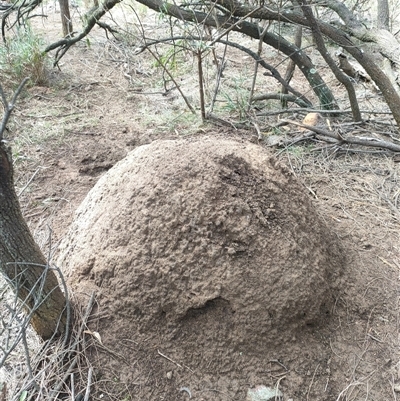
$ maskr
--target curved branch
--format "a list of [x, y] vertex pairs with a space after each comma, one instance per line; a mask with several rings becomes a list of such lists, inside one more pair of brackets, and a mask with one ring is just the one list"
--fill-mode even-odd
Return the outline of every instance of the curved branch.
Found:
[[[357, 46], [346, 33], [334, 27], [330, 24], [321, 21], [317, 21], [318, 27], [322, 34], [329, 38], [341, 46], [355, 58], [363, 67], [381, 91], [389, 107], [398, 126], [400, 126], [400, 97], [397, 93], [390, 80], [376, 63], [373, 56], [364, 51]], [[310, 23], [305, 17], [298, 13], [292, 12], [285, 10], [281, 12], [265, 7], [253, 14], [253, 17], [263, 19], [287, 22], [297, 24], [308, 27], [310, 27]], [[251, 6], [244, 5], [235, 0], [218, 0], [219, 3], [230, 9], [235, 16], [240, 16], [248, 13]], [[333, 2], [336, 0], [328, 0]], [[353, 25], [349, 23], [350, 27]]]
[[[269, 64], [264, 61], [258, 54], [243, 46], [232, 42], [223, 40], [219, 40], [220, 43], [229, 45], [229, 46], [238, 48], [240, 50], [248, 54], [255, 60], [263, 67], [271, 72], [272, 77], [273, 77], [283, 86], [290, 92], [303, 102], [303, 104], [307, 104], [308, 106], [312, 106], [312, 103], [303, 95], [299, 92], [292, 88], [287, 82], [280, 74], [278, 70]], [[263, 74], [266, 75], [266, 73]]]
[[[237, 19], [226, 16], [211, 16], [207, 13], [192, 10], [188, 11], [182, 9], [174, 4], [168, 3], [161, 0], [137, 0], [142, 4], [158, 12], [162, 12], [181, 20], [193, 22], [219, 28], [223, 28], [239, 32], [258, 40], [260, 39], [260, 30], [257, 24], [244, 21], [237, 23]], [[263, 42], [277, 49], [292, 59], [306, 78], [315, 93], [319, 98], [322, 109], [337, 109], [338, 107], [334, 96], [321, 77], [312, 62], [303, 51], [292, 44], [282, 37], [273, 33], [267, 32], [263, 37]], [[253, 18], [260, 18], [264, 13], [264, 9], [253, 9], [244, 5], [238, 12], [239, 6], [235, 3], [236, 8], [231, 10], [232, 16], [242, 18], [252, 13]], [[275, 13], [277, 20], [282, 20], [281, 14]], [[304, 25], [308, 24], [307, 20], [301, 16]], [[228, 4], [220, 3], [227, 8]]]
[[316, 3], [323, 7], [328, 8], [333, 11], [341, 18], [345, 25], [350, 29], [357, 29], [363, 26], [362, 24], [354, 15], [345, 4], [345, 3], [340, 1], [334, 0], [314, 0], [314, 4]]
[[[290, 86], [287, 82], [280, 74], [278, 70], [269, 64], [264, 61], [258, 54], [243, 46], [233, 42], [223, 40], [219, 40], [220, 43], [225, 44], [238, 49], [248, 54], [255, 60], [264, 68], [270, 71], [272, 77], [273, 77], [287, 89], [291, 93], [303, 102], [303, 104], [307, 104], [309, 107], [313, 104], [303, 95]], [[264, 75], [268, 75], [265, 72]]]
[[1, 33], [3, 42], [6, 42], [5, 33], [5, 29], [7, 20], [12, 12], [16, 11], [17, 15], [15, 21], [11, 24], [10, 29], [17, 23], [23, 25], [24, 21], [24, 17], [41, 4], [42, 0], [23, 0], [21, 4], [17, 1], [6, 8], [4, 13], [1, 19]]
[[83, 18], [87, 22], [83, 30], [77, 36], [70, 38], [65, 38], [50, 45], [46, 47], [45, 52], [48, 52], [55, 49], [58, 49], [55, 56], [55, 60], [54, 65], [57, 65], [60, 60], [65, 54], [71, 46], [78, 42], [86, 36], [87, 36], [103, 15], [104, 15], [117, 4], [123, 0], [106, 0], [101, 4], [93, 8], [86, 13]]

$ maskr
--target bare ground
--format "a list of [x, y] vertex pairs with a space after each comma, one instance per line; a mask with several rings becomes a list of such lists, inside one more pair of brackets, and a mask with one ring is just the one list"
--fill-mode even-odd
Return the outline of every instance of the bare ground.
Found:
[[[333, 310], [333, 321], [320, 331], [301, 338], [301, 352], [295, 353], [299, 344], [289, 346], [287, 351], [263, 361], [263, 366], [245, 368], [248, 388], [257, 384], [278, 385], [283, 391], [285, 400], [396, 400], [399, 396], [400, 370], [398, 350], [398, 284], [400, 264], [399, 205], [399, 164], [393, 156], [336, 151], [316, 143], [309, 146], [294, 146], [274, 151], [299, 179], [314, 200], [322, 217], [344, 243], [351, 263], [346, 285]], [[187, 109], [175, 89], [164, 94], [159, 70], [154, 66], [154, 61], [144, 54], [134, 58], [127, 57], [126, 48], [101, 36], [100, 32], [95, 32], [88, 43], [79, 43], [62, 59], [61, 70], [52, 70], [48, 87], [31, 87], [21, 100], [9, 126], [17, 173], [16, 182], [25, 216], [45, 252], [56, 249], [72, 221], [75, 210], [101, 175], [136, 147], [159, 139], [216, 133], [255, 141], [257, 137], [253, 131], [241, 131], [202, 124], [198, 115], [194, 117]], [[247, 389], [234, 372], [229, 372], [229, 384], [222, 375], [219, 389], [210, 368], [209, 376], [199, 380], [203, 388], [198, 387], [196, 399], [213, 400], [242, 399]], [[150, 392], [152, 399], [163, 399], [165, 392], [158, 383], [164, 383], [169, 369], [157, 354], [145, 352], [143, 364], [151, 367], [152, 375], [142, 379], [132, 399], [139, 399]], [[240, 53], [233, 53], [228, 64], [229, 71], [244, 79], [233, 87], [239, 101], [242, 92], [238, 88], [248, 85], [253, 67]], [[191, 56], [185, 53], [182, 57], [190, 67], [182, 67], [177, 73], [193, 104], [197, 105], [197, 93], [189, 90], [196, 84]], [[179, 369], [174, 383], [177, 400], [188, 396], [178, 390], [190, 384], [191, 372]], [[364, 106], [376, 111], [380, 107], [376, 97], [372, 104], [367, 94]], [[50, 14], [48, 23], [57, 30], [59, 14]], [[221, 113], [235, 112], [225, 98]], [[274, 87], [274, 82], [267, 80], [258, 83], [260, 87]], [[109, 394], [110, 399], [123, 399], [121, 394]], [[220, 388], [231, 388], [231, 393], [220, 393]], [[294, 82], [301, 87], [302, 79], [297, 75]], [[217, 361], [211, 361], [209, 365], [218, 371]], [[232, 85], [233, 79], [226, 78], [226, 86]], [[102, 399], [101, 394], [94, 393], [94, 399]], [[291, 130], [280, 135], [292, 135]], [[259, 383], [260, 377], [265, 377], [265, 382]], [[272, 51], [271, 56], [280, 57]]]

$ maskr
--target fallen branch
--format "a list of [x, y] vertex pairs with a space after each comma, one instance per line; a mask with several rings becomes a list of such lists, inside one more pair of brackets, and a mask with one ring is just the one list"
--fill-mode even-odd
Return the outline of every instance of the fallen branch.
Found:
[[341, 133], [338, 132], [328, 131], [324, 129], [304, 124], [291, 120], [281, 120], [284, 122], [304, 128], [314, 132], [321, 136], [335, 139], [339, 144], [349, 144], [382, 148], [387, 149], [393, 152], [400, 152], [400, 145], [395, 144], [390, 142], [379, 139], [374, 138], [362, 137], [348, 136], [344, 137]]
[[253, 102], [265, 100], [274, 100], [285, 101], [286, 103], [291, 102], [292, 102], [303, 108], [306, 108], [310, 105], [302, 99], [296, 96], [288, 94], [282, 93], [267, 93], [265, 94], [260, 95], [256, 96], [253, 96], [251, 100]]

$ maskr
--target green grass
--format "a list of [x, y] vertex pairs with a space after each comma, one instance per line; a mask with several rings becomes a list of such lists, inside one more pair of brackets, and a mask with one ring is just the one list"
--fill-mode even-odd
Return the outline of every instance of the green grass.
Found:
[[220, 108], [221, 110], [229, 113], [229, 115], [235, 115], [241, 120], [246, 119], [249, 97], [249, 92], [248, 88], [250, 85], [249, 79], [244, 75], [237, 77], [232, 77], [229, 84], [221, 88], [220, 95], [220, 101], [221, 103]]
[[47, 69], [50, 63], [48, 57], [42, 50], [44, 43], [40, 36], [34, 33], [32, 29], [28, 26], [18, 28], [13, 35], [9, 35], [6, 44], [0, 44], [0, 75], [13, 81], [16, 85], [26, 77], [29, 77], [31, 85], [45, 85], [47, 82]]

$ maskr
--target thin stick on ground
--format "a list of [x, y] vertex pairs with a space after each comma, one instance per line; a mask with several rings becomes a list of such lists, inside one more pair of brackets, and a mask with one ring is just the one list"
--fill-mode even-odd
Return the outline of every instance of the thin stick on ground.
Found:
[[173, 360], [164, 354], [162, 353], [158, 350], [157, 349], [158, 354], [164, 358], [171, 362], [177, 366], [183, 369], [183, 366]]
[[[252, 84], [250, 90], [249, 99], [247, 107], [247, 113], [251, 112], [250, 111], [251, 106], [254, 92], [256, 83], [258, 70], [259, 62], [260, 61], [256, 60], [254, 66], [254, 71], [252, 80]], [[260, 37], [258, 44], [258, 48], [257, 53], [258, 58], [261, 59], [261, 57], [263, 46], [263, 40], [265, 35], [268, 30], [270, 25], [268, 24], [267, 24], [261, 34]]]
[[348, 136], [345, 137], [341, 134], [337, 132], [328, 131], [324, 129], [304, 124], [291, 120], [281, 120], [282, 122], [286, 122], [300, 127], [305, 128], [316, 133], [321, 136], [334, 139], [340, 144], [351, 144], [364, 146], [371, 147], [375, 147], [387, 149], [393, 152], [400, 152], [400, 145], [395, 144], [390, 142], [375, 138], [362, 137]]
[[318, 363], [315, 369], [309, 386], [307, 391], [306, 400], [309, 401], [309, 396], [312, 386], [314, 382], [315, 376], [320, 365], [319, 363]]
[[91, 367], [90, 366], [88, 374], [87, 385], [85, 394], [84, 401], [89, 401], [90, 393], [91, 382], [92, 380], [93, 368]]

